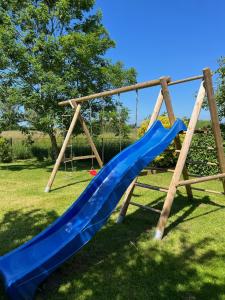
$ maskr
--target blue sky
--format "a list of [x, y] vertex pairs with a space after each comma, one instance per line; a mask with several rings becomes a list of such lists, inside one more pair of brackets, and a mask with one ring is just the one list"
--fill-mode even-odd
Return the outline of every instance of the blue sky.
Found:
[[[126, 67], [135, 67], [138, 73], [138, 81], [145, 81], [165, 75], [171, 76], [173, 80], [200, 74], [203, 68], [208, 66], [215, 71], [218, 65], [217, 61], [221, 56], [225, 56], [225, 0], [163, 0], [159, 1], [147, 0], [96, 0], [95, 9], [101, 9], [103, 13], [103, 23], [109, 32], [112, 39], [116, 41], [116, 48], [109, 51], [106, 55], [114, 61], [120, 60], [123, 61]], [[194, 104], [194, 98], [200, 82], [187, 83], [177, 86], [171, 87], [172, 100], [175, 112], [177, 116], [190, 116], [192, 108]], [[151, 112], [159, 90], [159, 87], [151, 89], [140, 91], [139, 122]], [[131, 111], [131, 119], [133, 119], [135, 106], [135, 93], [121, 94], [122, 101]], [[208, 118], [208, 112], [203, 111], [201, 115], [202, 120]]]

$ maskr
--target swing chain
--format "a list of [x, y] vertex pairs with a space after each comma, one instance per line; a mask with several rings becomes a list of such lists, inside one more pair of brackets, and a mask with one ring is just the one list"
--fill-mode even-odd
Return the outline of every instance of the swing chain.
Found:
[[135, 121], [136, 136], [137, 139], [138, 137], [138, 112], [139, 98], [139, 93], [137, 88], [136, 90], [136, 106]]
[[[93, 134], [92, 119], [92, 101], [88, 102], [90, 103], [89, 106], [89, 116], [90, 132], [91, 137], [93, 140]], [[91, 170], [95, 169], [94, 168], [94, 159], [92, 156], [91, 161]], [[93, 155], [93, 150], [91, 150], [91, 155]]]
[[118, 93], [118, 102], [119, 112], [118, 110], [119, 116], [119, 143], [120, 153], [122, 149], [122, 132], [121, 125], [122, 127], [121, 120], [121, 107], [120, 105], [121, 101], [120, 97], [120, 93]]

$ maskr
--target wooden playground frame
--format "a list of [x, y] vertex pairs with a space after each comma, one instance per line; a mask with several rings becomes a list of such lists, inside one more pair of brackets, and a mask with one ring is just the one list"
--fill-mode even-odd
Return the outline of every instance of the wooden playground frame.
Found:
[[[212, 82], [212, 73], [209, 68], [205, 68], [202, 75], [187, 78], [175, 81], [171, 81], [170, 77], [162, 77], [158, 79], [123, 87], [116, 89], [60, 102], [59, 105], [66, 105], [70, 104], [75, 111], [60, 152], [53, 169], [47, 185], [44, 191], [49, 192], [63, 157], [72, 132], [78, 120], [80, 121], [86, 136], [94, 154], [93, 156], [97, 159], [100, 168], [103, 164], [91, 136], [87, 127], [80, 113], [82, 102], [135, 90], [160, 85], [161, 87], [147, 130], [151, 127], [152, 123], [158, 118], [163, 101], [165, 102], [166, 108], [171, 126], [175, 121], [175, 117], [171, 102], [171, 98], [169, 90], [169, 86], [195, 80], [202, 80], [195, 103], [185, 136], [182, 145], [179, 136], [174, 139], [176, 151], [179, 155], [175, 170], [163, 170], [173, 172], [173, 175], [169, 187], [161, 187], [139, 183], [136, 177], [132, 182], [126, 191], [121, 209], [117, 221], [119, 223], [123, 221], [130, 204], [142, 208], [161, 214], [155, 232], [155, 239], [159, 240], [162, 239], [163, 235], [171, 209], [177, 190], [181, 186], [185, 186], [188, 198], [192, 200], [192, 190], [196, 190], [211, 193], [225, 195], [225, 157], [223, 149], [223, 143]], [[213, 133], [215, 140], [215, 145], [220, 173], [215, 175], [189, 179], [186, 163], [187, 157], [195, 130], [198, 119], [205, 97], [207, 97], [211, 119]], [[133, 192], [136, 186], [152, 190], [156, 190], [167, 194], [163, 206], [162, 211], [131, 201]], [[220, 179], [223, 186], [223, 192], [191, 187], [193, 185], [202, 182], [213, 180]], [[75, 157], [74, 160], [90, 158], [90, 157], [83, 156], [81, 157]], [[183, 174], [183, 180], [180, 179]]]

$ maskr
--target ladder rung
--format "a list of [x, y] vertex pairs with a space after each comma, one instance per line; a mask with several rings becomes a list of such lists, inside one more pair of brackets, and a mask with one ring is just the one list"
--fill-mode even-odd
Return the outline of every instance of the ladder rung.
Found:
[[168, 189], [167, 188], [155, 186], [151, 185], [138, 182], [136, 182], [135, 185], [143, 188], [154, 190], [163, 192], [167, 193], [168, 191]]
[[66, 159], [64, 159], [63, 163], [64, 161], [64, 163], [76, 160], [83, 160], [88, 159], [95, 158], [95, 155], [89, 155], [85, 156], [79, 156]]
[[178, 182], [177, 186], [181, 186], [185, 185], [201, 183], [202, 182], [209, 181], [217, 179], [223, 178], [225, 177], [225, 173], [221, 173], [223, 174], [211, 175], [213, 176], [208, 176], [192, 179], [180, 181]]
[[174, 173], [174, 169], [167, 168], [157, 167], [146, 167], [145, 170], [151, 170], [149, 171], [153, 170], [154, 172], [154, 170], [164, 172], [169, 172]]
[[189, 164], [200, 164], [198, 165], [204, 164], [213, 166], [217, 166], [218, 164], [219, 163], [215, 163], [206, 161], [197, 161], [187, 160], [186, 163]]
[[137, 202], [130, 201], [130, 204], [134, 206], [136, 206], [143, 209], [152, 211], [160, 214], [161, 212], [161, 211], [152, 207], [147, 206], [136, 203]]
[[[210, 131], [206, 130], [196, 129], [195, 128], [194, 133], [206, 134]], [[183, 131], [179, 134], [186, 134], [187, 132], [188, 131]]]
[[195, 190], [205, 192], [214, 194], [225, 195], [225, 193], [223, 192], [217, 191], [206, 189], [196, 187], [192, 187], [192, 190]]

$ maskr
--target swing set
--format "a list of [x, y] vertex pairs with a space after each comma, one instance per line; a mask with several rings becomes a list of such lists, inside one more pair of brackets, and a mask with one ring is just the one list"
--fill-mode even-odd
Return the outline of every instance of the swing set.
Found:
[[[171, 170], [160, 168], [160, 170], [166, 172], [172, 172], [173, 174], [169, 187], [161, 187], [138, 182], [138, 178], [135, 178], [126, 190], [122, 206], [117, 220], [118, 224], [122, 222], [130, 204], [160, 214], [158, 223], [155, 234], [155, 239], [161, 239], [167, 222], [176, 193], [179, 187], [185, 186], [187, 195], [189, 199], [193, 198], [192, 190], [196, 190], [209, 193], [225, 195], [225, 158], [221, 133], [215, 98], [213, 89], [212, 78], [212, 73], [209, 68], [205, 68], [202, 75], [196, 76], [174, 81], [169, 77], [162, 77], [158, 79], [140, 83], [78, 98], [59, 102], [60, 106], [70, 105], [74, 110], [74, 114], [69, 128], [66, 135], [60, 152], [53, 169], [44, 192], [50, 191], [57, 172], [62, 161], [71, 136], [78, 120], [80, 122], [92, 151], [92, 155], [84, 156], [72, 157], [73, 160], [90, 159], [96, 159], [100, 168], [104, 165], [92, 138], [92, 127], [90, 132], [84, 120], [81, 115], [81, 111], [82, 103], [96, 99], [101, 99], [107, 96], [118, 95], [130, 91], [136, 91], [136, 126], [137, 124], [138, 96], [138, 90], [159, 85], [161, 87], [159, 92], [153, 112], [151, 116], [147, 131], [157, 119], [159, 115], [163, 102], [165, 102], [166, 109], [171, 127], [176, 119], [173, 110], [169, 88], [169, 86], [188, 82], [196, 80], [201, 80], [200, 86], [190, 120], [182, 144], [179, 135], [174, 139], [175, 150], [178, 155], [178, 159], [175, 168]], [[215, 141], [215, 149], [217, 154], [218, 164], [221, 173], [215, 175], [202, 177], [197, 176], [190, 179], [186, 165], [189, 151], [201, 109], [205, 98], [207, 98], [210, 114], [213, 134]], [[163, 206], [162, 210], [160, 210], [131, 201], [134, 190], [136, 186], [150, 190], [156, 190], [167, 194]], [[191, 187], [196, 184], [216, 179], [220, 179], [223, 187], [223, 192]], [[97, 175], [96, 170], [90, 169], [90, 175]], [[151, 167], [145, 169], [157, 170], [158, 168]]]

